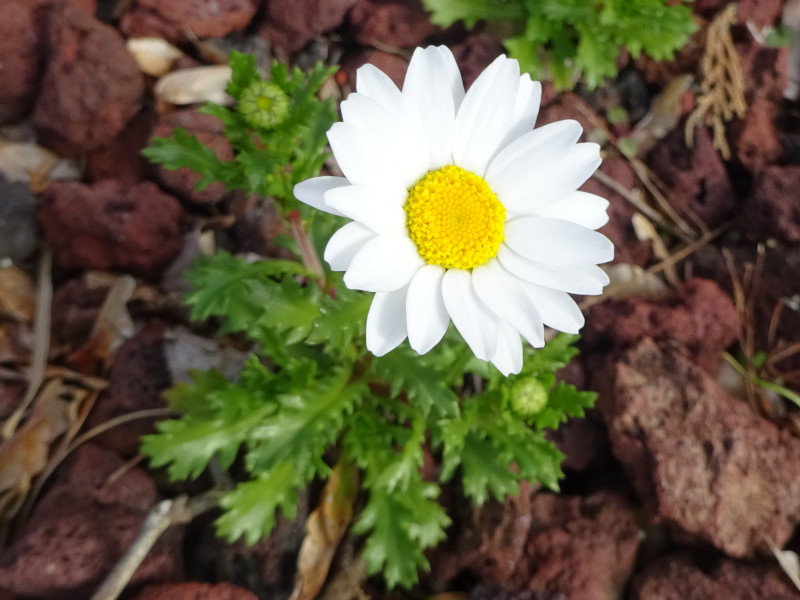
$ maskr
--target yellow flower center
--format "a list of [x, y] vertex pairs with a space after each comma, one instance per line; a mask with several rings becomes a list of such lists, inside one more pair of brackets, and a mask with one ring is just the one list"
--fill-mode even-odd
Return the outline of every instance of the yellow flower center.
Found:
[[482, 177], [453, 165], [448, 165], [438, 170], [429, 172], [411, 188], [405, 207], [410, 237], [417, 247], [420, 255], [428, 263], [442, 266], [446, 268], [469, 269], [482, 265], [495, 256], [504, 237], [505, 209]]

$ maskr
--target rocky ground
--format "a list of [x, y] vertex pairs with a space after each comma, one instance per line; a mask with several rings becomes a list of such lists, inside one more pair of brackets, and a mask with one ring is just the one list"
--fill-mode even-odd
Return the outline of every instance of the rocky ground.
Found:
[[[432, 568], [415, 591], [387, 594], [378, 579], [365, 579], [355, 537], [344, 540], [322, 599], [435, 597], [439, 600], [543, 600], [790, 599], [800, 595], [770, 549], [798, 550], [796, 527], [800, 519], [800, 412], [781, 396], [738, 375], [721, 357], [726, 349], [744, 362], [752, 357], [761, 377], [800, 392], [800, 162], [797, 107], [781, 98], [787, 84], [788, 48], [768, 48], [753, 34], [780, 22], [781, 0], [741, 0], [731, 39], [742, 64], [744, 109], [724, 130], [731, 158], [724, 160], [709, 127], [698, 127], [690, 148], [683, 126], [703, 95], [701, 58], [708, 47], [707, 25], [729, 2], [698, 0], [693, 5], [701, 30], [671, 63], [621, 57], [619, 78], [594, 92], [545, 93], [539, 124], [566, 117], [581, 120], [588, 139], [603, 142], [606, 156], [600, 173], [583, 188], [609, 198], [611, 222], [602, 230], [618, 248], [608, 295], [584, 303], [587, 313], [581, 357], [564, 372], [565, 379], [601, 394], [589, 418], [567, 423], [554, 438], [567, 457], [562, 495], [525, 485], [520, 496], [473, 511], [450, 494], [451, 538], [430, 554]], [[148, 165], [138, 153], [153, 135], [168, 135], [176, 124], [194, 132], [221, 157], [233, 156], [218, 122], [189, 106], [175, 107], [153, 94], [154, 77], [144, 75], [126, 47], [126, 38], [161, 37], [186, 51], [171, 68], [214, 62], [232, 44], [306, 65], [319, 58], [341, 67], [333, 94], [353, 89], [355, 68], [371, 61], [401, 83], [411, 49], [419, 44], [446, 43], [452, 47], [468, 84], [503, 48], [485, 31], [435, 27], [414, 0], [3, 0], [0, 13], [0, 256], [9, 258], [0, 271], [0, 418], [7, 436], [16, 410], [33, 399], [31, 415], [0, 450], [0, 600], [89, 598], [123, 556], [158, 501], [195, 488], [176, 487], [140, 460], [137, 440], [163, 412], [162, 391], [192, 368], [216, 367], [235, 373], [244, 353], [190, 324], [180, 300], [182, 268], [208, 244], [275, 258], [282, 251], [272, 240], [284, 231], [267, 199], [244, 198], [215, 185], [197, 193], [191, 171], [168, 172]], [[317, 499], [309, 492], [295, 522], [281, 521], [272, 537], [250, 548], [213, 537], [213, 512], [167, 529], [128, 582], [122, 597], [139, 600], [288, 598], [305, 518]], [[626, 137], [637, 141], [638, 158], [626, 158], [618, 149]], [[698, 77], [694, 86], [675, 84], [686, 72]], [[26, 397], [27, 383], [42, 384], [37, 397]], [[628, 118], [608, 118], [621, 105]], [[52, 324], [40, 317], [52, 306]]]

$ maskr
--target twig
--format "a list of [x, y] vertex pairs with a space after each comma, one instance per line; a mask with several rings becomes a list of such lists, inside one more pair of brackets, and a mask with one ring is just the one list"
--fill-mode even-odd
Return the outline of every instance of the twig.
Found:
[[216, 506], [223, 492], [217, 490], [211, 490], [190, 499], [185, 494], [173, 500], [164, 500], [156, 505], [146, 519], [139, 534], [125, 554], [115, 566], [103, 583], [92, 596], [90, 600], [116, 600], [128, 583], [162, 533], [172, 525], [188, 523], [196, 517]]
[[51, 278], [52, 254], [49, 248], [45, 248], [40, 258], [37, 286], [36, 313], [34, 329], [34, 347], [31, 368], [26, 393], [21, 403], [4, 424], [2, 430], [2, 440], [9, 440], [14, 433], [28, 408], [35, 398], [42, 383], [44, 376], [49, 352], [52, 299], [53, 291]]

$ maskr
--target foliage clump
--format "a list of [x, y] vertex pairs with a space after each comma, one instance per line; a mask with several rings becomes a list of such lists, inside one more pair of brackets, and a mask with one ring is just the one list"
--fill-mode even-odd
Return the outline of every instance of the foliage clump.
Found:
[[509, 21], [514, 33], [503, 41], [511, 55], [536, 79], [551, 78], [558, 89], [571, 89], [576, 77], [582, 76], [588, 87], [593, 88], [617, 74], [617, 61], [624, 47], [635, 58], [644, 52], [656, 60], [670, 59], [675, 51], [685, 45], [689, 35], [697, 29], [688, 6], [666, 0], [423, 0], [423, 4], [431, 13], [433, 23], [446, 26], [460, 20], [471, 28], [479, 21], [498, 22]]
[[[219, 320], [222, 334], [235, 333], [251, 339], [253, 351], [238, 378], [232, 381], [217, 372], [195, 372], [191, 384], [178, 384], [165, 394], [169, 405], [183, 416], [158, 423], [157, 433], [144, 437], [142, 450], [156, 467], [165, 466], [174, 480], [198, 477], [213, 460], [223, 469], [233, 469], [240, 482], [220, 500], [224, 512], [216, 522], [218, 533], [232, 541], [243, 537], [250, 544], [271, 533], [277, 510], [290, 519], [295, 516], [300, 492], [311, 480], [330, 478], [335, 461], [360, 468], [365, 504], [352, 530], [366, 537], [363, 553], [370, 573], [382, 572], [388, 586], [415, 584], [418, 570], [429, 568], [424, 552], [444, 538], [450, 519], [438, 501], [441, 483], [454, 480], [475, 504], [516, 493], [522, 480], [535, 481], [557, 490], [562, 456], [544, 433], [593, 405], [595, 395], [556, 381], [555, 373], [575, 355], [575, 336], [559, 335], [540, 350], [525, 349], [525, 365], [519, 374], [507, 378], [475, 356], [452, 329], [430, 353], [419, 357], [406, 343], [383, 357], [373, 357], [364, 346], [365, 323], [372, 295], [347, 289], [338, 273], [315, 273], [302, 263], [301, 243], [296, 244], [297, 260], [247, 261], [224, 252], [200, 259], [184, 274], [192, 290], [185, 296], [194, 320]], [[203, 111], [220, 116], [237, 154], [233, 162], [220, 162], [186, 133], [156, 143], [146, 154], [171, 169], [188, 166], [204, 173], [204, 183], [219, 180], [250, 192], [273, 195], [286, 215], [302, 207], [291, 195], [292, 182], [316, 173], [325, 158], [324, 133], [333, 121], [332, 107], [314, 96], [328, 71], [318, 66], [307, 76], [274, 64], [269, 83], [280, 87], [290, 100], [290, 115], [266, 129], [255, 129], [250, 106], [243, 112], [207, 104]], [[341, 218], [310, 210], [304, 226], [310, 245], [321, 248]], [[234, 78], [228, 93], [240, 100], [242, 91], [262, 80], [247, 56], [232, 56]], [[426, 453], [437, 462], [436, 477], [424, 477], [422, 467]]]

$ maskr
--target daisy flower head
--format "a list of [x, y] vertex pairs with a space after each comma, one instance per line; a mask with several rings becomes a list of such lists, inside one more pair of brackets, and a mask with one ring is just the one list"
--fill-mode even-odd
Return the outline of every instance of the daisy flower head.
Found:
[[544, 346], [544, 326], [577, 334], [585, 319], [569, 293], [600, 294], [609, 279], [597, 265], [613, 259], [612, 242], [594, 230], [607, 223], [606, 199], [577, 190], [601, 163], [598, 144], [577, 142], [583, 130], [575, 120], [559, 121], [534, 129], [542, 87], [520, 71], [518, 61], [501, 56], [485, 69], [466, 93], [454, 56], [445, 46], [415, 49], [401, 90], [378, 68], [366, 64], [357, 71], [356, 91], [341, 104], [342, 120], [328, 131], [328, 141], [344, 177], [321, 176], [299, 183], [293, 192], [301, 202], [351, 220], [332, 236], [323, 255], [333, 270], [342, 271], [348, 288], [376, 293], [367, 317], [366, 348], [380, 357], [407, 339], [414, 350], [424, 355], [442, 339], [451, 320], [477, 358], [492, 362], [503, 374], [518, 373], [522, 366], [522, 337], [535, 347]]

